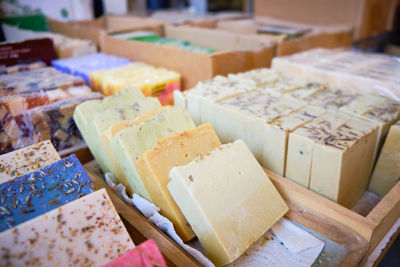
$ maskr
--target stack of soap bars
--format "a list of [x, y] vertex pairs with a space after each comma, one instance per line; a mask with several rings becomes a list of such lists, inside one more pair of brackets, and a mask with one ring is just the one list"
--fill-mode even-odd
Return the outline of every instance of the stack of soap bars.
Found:
[[400, 115], [400, 103], [386, 97], [372, 94], [357, 94], [328, 87], [327, 85], [288, 77], [269, 69], [259, 69], [226, 77], [219, 76], [209, 81], [199, 84], [194, 88], [183, 93], [175, 93], [175, 105], [186, 107], [197, 124], [208, 123], [212, 125], [223, 142], [231, 142], [239, 138], [243, 139], [263, 166], [345, 206], [352, 207], [361, 197], [367, 188], [374, 161], [390, 126], [398, 120]]
[[45, 140], [50, 139], [57, 150], [63, 150], [74, 146], [83, 144], [83, 140], [80, 136], [72, 119], [72, 115], [76, 105], [86, 100], [90, 99], [101, 98], [101, 94], [92, 92], [90, 88], [84, 85], [84, 81], [81, 78], [60, 72], [53, 68], [47, 67], [42, 64], [35, 63], [35, 64], [11, 66], [6, 68], [7, 74], [0, 75], [0, 117], [1, 121], [0, 136], [0, 154], [5, 153]]
[[147, 64], [138, 62], [131, 62], [126, 59], [100, 53], [73, 59], [65, 59], [53, 61], [53, 65], [61, 71], [82, 77], [95, 91], [101, 92], [106, 96], [114, 94], [122, 89], [131, 87], [141, 89], [146, 96], [157, 96], [162, 104], [171, 104], [173, 100], [173, 91], [180, 90], [180, 82], [181, 78], [178, 73], [162, 68], [157, 68]]
[[136, 193], [160, 207], [160, 212], [172, 222], [177, 233], [185, 242], [197, 236], [210, 259], [219, 266], [235, 261], [254, 242], [258, 239], [280, 218], [285, 214], [288, 208], [276, 189], [247, 146], [241, 139], [223, 146], [210, 123], [196, 127], [189, 113], [184, 109], [173, 107], [162, 107], [158, 99], [144, 96], [140, 90], [132, 88], [123, 90], [102, 100], [93, 100], [82, 103], [75, 109], [74, 118], [79, 129], [101, 168], [105, 172], [111, 172], [127, 189], [129, 193]]
[[149, 266], [154, 263], [160, 266], [166, 266], [165, 262], [154, 241], [149, 241], [136, 248], [122, 222], [105, 189], [94, 191], [91, 180], [79, 161], [74, 155], [61, 159], [49, 141], [45, 141], [10, 153], [1, 155], [0, 160], [2, 167], [0, 171], [0, 256], [2, 266], [23, 266], [27, 265], [44, 266], [76, 265], [81, 266], [122, 266], [133, 266]]

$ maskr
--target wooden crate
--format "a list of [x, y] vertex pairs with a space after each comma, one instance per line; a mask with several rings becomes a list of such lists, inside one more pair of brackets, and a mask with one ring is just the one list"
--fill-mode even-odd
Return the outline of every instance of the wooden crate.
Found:
[[[277, 175], [267, 171], [275, 185], [287, 202], [289, 206], [290, 210], [285, 217], [300, 224], [305, 227], [322, 235], [333, 241], [342, 245], [349, 251], [341, 266], [358, 266], [366, 256], [369, 247], [368, 242], [346, 224], [336, 220], [332, 220], [331, 217], [341, 213], [342, 206], [337, 210], [331, 210], [331, 214], [321, 209], [313, 202], [325, 203], [327, 200]], [[126, 224], [134, 242], [140, 243], [145, 239], [154, 239], [164, 255], [172, 265], [181, 266], [199, 266], [199, 263], [179, 246], [170, 238], [151, 223], [133, 207], [125, 203], [113, 190], [109, 188], [105, 182], [100, 176], [100, 171], [97, 162], [93, 161], [84, 165], [94, 184], [96, 189], [106, 188], [114, 205]]]
[[[307, 209], [311, 209], [327, 219], [341, 224], [347, 227], [365, 239], [368, 243], [369, 247], [368, 251], [363, 260], [362, 264], [366, 259], [374, 250], [399, 218], [400, 216], [400, 181], [390, 190], [388, 194], [377, 203], [368, 214], [367, 216], [363, 216], [332, 201], [301, 186], [268, 170], [267, 173], [284, 199], [288, 202], [295, 202], [301, 207]], [[301, 218], [296, 218], [295, 221], [301, 221]], [[291, 217], [297, 217], [294, 213]]]

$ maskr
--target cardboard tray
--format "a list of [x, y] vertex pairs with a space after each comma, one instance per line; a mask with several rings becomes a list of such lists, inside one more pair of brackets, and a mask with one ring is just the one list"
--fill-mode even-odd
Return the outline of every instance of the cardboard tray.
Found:
[[[268, 171], [267, 172], [271, 179], [286, 201], [290, 209], [285, 217], [343, 246], [347, 249], [348, 253], [340, 266], [358, 266], [366, 256], [369, 245], [360, 235], [343, 223], [337, 220], [332, 220], [331, 217], [341, 215], [343, 211], [341, 207], [336, 210], [331, 210], [329, 206], [333, 203], [326, 203], [327, 200], [304, 188]], [[123, 220], [135, 243], [140, 243], [147, 239], [151, 239], [155, 240], [160, 249], [171, 265], [182, 266], [200, 266], [198, 262], [191, 256], [187, 253], [170, 238], [151, 223], [133, 207], [128, 205], [111, 189], [107, 185], [104, 180], [100, 177], [101, 173], [96, 161], [93, 161], [84, 165], [96, 189], [105, 188], [110, 196], [112, 201]], [[323, 211], [317, 203], [324, 203], [328, 205], [329, 212]]]
[[81, 39], [90, 39], [98, 46], [100, 46], [101, 38], [102, 34], [107, 33], [113, 33], [129, 31], [133, 31], [138, 29], [143, 30], [151, 30], [161, 35], [163, 34], [162, 30], [163, 22], [143, 18], [134, 16], [124, 15], [106, 15], [93, 20], [77, 21], [64, 22], [49, 18], [47, 18], [47, 23], [50, 30], [52, 32], [60, 33], [69, 37]]
[[[256, 36], [262, 39], [270, 40], [274, 40], [278, 42], [276, 56], [288, 55], [313, 48], [320, 47], [328, 48], [345, 47], [349, 47], [352, 42], [352, 35], [353, 31], [351, 26], [345, 25], [322, 26], [320, 25], [300, 23], [292, 21], [282, 20], [264, 16], [259, 16], [252, 19], [242, 20], [232, 20], [220, 21], [215, 24], [215, 29], [217, 29]], [[267, 34], [257, 34], [258, 25], [282, 26], [297, 29], [309, 29], [310, 31], [302, 36], [301, 37], [285, 40], [283, 36]]]
[[212, 54], [204, 53], [188, 50], [166, 45], [162, 45], [144, 42], [119, 39], [106, 34], [103, 35], [101, 46], [101, 51], [105, 53], [128, 58], [132, 60], [145, 62], [158, 67], [164, 67], [168, 69], [176, 71], [182, 75], [182, 89], [188, 89], [193, 87], [200, 81], [208, 80], [217, 75], [226, 75], [230, 73], [238, 73], [256, 68], [269, 67], [275, 52], [275, 43], [269, 40], [261, 40], [256, 37], [202, 28], [183, 26], [176, 27], [167, 25], [163, 27], [164, 34], [162, 36], [181, 39], [203, 47], [218, 50]]
[[354, 38], [357, 40], [364, 38], [392, 29], [396, 10], [396, 2], [399, 3], [398, 0], [334, 0], [336, 1], [328, 0], [254, 0], [254, 14], [257, 16], [270, 16], [275, 18], [293, 20], [305, 23], [311, 23], [323, 25], [342, 24], [352, 25], [355, 29]]

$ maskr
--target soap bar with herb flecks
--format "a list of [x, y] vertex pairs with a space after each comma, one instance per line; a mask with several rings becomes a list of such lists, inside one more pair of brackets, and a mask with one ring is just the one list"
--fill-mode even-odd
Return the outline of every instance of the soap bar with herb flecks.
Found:
[[58, 161], [61, 159], [54, 147], [49, 140], [47, 140], [40, 143], [29, 146], [6, 154], [0, 155], [0, 183], [6, 182], [12, 179], [39, 169], [49, 165]]
[[101, 266], [120, 256], [135, 247], [110, 199], [105, 190], [102, 189], [49, 212], [9, 230], [0, 233], [0, 266], [58, 266]]
[[11, 180], [0, 185], [0, 232], [27, 221], [74, 200], [93, 191], [91, 180], [75, 155], [71, 155], [55, 163], [20, 177]]

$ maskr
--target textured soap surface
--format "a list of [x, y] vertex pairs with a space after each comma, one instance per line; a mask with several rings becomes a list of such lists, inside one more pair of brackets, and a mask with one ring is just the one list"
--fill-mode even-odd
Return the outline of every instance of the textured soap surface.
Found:
[[187, 221], [171, 196], [167, 188], [169, 180], [168, 174], [172, 167], [184, 165], [188, 163], [199, 155], [203, 155], [219, 147], [221, 144], [215, 132], [210, 124], [205, 124], [196, 128], [183, 131], [177, 134], [161, 139], [149, 150], [142, 155], [137, 162], [137, 169], [139, 174], [142, 178], [154, 203], [160, 208], [161, 214], [171, 220], [179, 236], [185, 241], [192, 239], [194, 234]]
[[24, 266], [28, 265], [37, 266], [101, 266], [120, 256], [135, 247], [110, 199], [104, 188], [67, 204], [9, 230], [0, 233], [0, 266]]
[[3, 183], [19, 176], [24, 175], [33, 171], [41, 168], [56, 162], [61, 159], [54, 147], [49, 140], [40, 143], [29, 146], [22, 149], [11, 152], [0, 156], [0, 183]]
[[162, 267], [168, 267], [159, 249], [156, 244], [153, 240], [148, 240], [136, 247], [132, 250], [126, 253], [122, 256], [105, 265], [104, 267], [129, 267], [133, 266], [138, 267], [151, 267], [155, 266]]
[[126, 186], [129, 192], [134, 192], [151, 201], [152, 200], [142, 179], [138, 173], [136, 167], [136, 163], [142, 154], [153, 147], [160, 139], [180, 132], [195, 127], [195, 126], [190, 116], [186, 110], [177, 108], [164, 108], [161, 112], [145, 121], [135, 125], [126, 128], [118, 132], [110, 141], [110, 146], [117, 159], [128, 182]]
[[169, 175], [171, 179], [168, 185], [168, 189], [199, 239], [211, 260], [218, 266], [232, 262], [240, 256], [251, 244], [257, 240], [280, 218], [289, 210], [287, 206], [266, 174], [243, 141], [238, 140], [233, 143], [222, 145], [215, 150], [203, 156], [198, 157], [186, 165], [172, 168]]
[[11, 180], [0, 185], [0, 231], [3, 231], [34, 218], [56, 208], [92, 192], [92, 184], [90, 179], [85, 170], [74, 154], [57, 162], [38, 170]]

